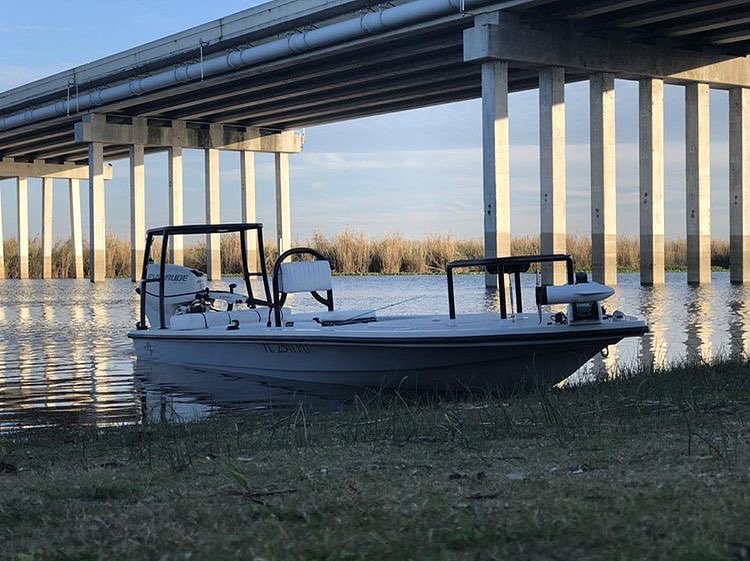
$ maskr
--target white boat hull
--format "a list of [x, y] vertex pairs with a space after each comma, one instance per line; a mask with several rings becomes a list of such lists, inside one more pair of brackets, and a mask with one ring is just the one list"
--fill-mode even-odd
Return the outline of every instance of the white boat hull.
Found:
[[414, 318], [387, 322], [387, 331], [377, 323], [343, 328], [323, 327], [313, 329], [256, 327], [229, 331], [222, 329], [205, 329], [198, 333], [166, 330], [134, 331], [130, 333], [139, 359], [228, 372], [245, 373], [277, 379], [375, 388], [434, 389], [448, 388], [522, 390], [538, 385], [552, 385], [566, 378], [602, 349], [627, 336], [643, 333], [645, 326], [641, 321], [623, 322], [576, 327], [566, 326], [537, 326], [535, 316], [524, 317], [522, 321], [500, 320], [488, 313], [489, 318], [483, 317], [457, 322], [438, 317]]

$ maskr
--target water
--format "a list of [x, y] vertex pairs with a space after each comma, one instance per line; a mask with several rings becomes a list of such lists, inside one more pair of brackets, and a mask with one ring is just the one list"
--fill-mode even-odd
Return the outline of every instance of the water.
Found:
[[[294, 406], [302, 399], [316, 409], [334, 408], [351, 397], [349, 390], [319, 386], [299, 387], [269, 386], [264, 380], [136, 363], [130, 341], [125, 334], [136, 322], [138, 302], [132, 282], [122, 279], [94, 285], [84, 280], [5, 280], [0, 283], [0, 430], [49, 425], [105, 425], [142, 422], [148, 419], [190, 419], [242, 410], [266, 410], [273, 407]], [[637, 274], [620, 274], [616, 296], [606, 302], [608, 310], [619, 309], [648, 319], [651, 331], [640, 340], [628, 339], [610, 350], [609, 357], [596, 357], [575, 379], [584, 380], [597, 369], [612, 373], [620, 366], [661, 365], [680, 359], [709, 359], [717, 355], [745, 357], [750, 349], [750, 287], [730, 285], [728, 273], [716, 272], [710, 286], [688, 287], [685, 273], [670, 273], [664, 286], [640, 287]], [[378, 308], [396, 302], [405, 302], [389, 310], [398, 313], [447, 313], [446, 285], [444, 276], [401, 276], [393, 277], [335, 277], [334, 284], [337, 307]], [[457, 313], [498, 309], [497, 293], [485, 291], [481, 275], [467, 275], [456, 277]], [[290, 301], [294, 307], [316, 309], [311, 297], [298, 296]], [[533, 290], [526, 290], [524, 310], [533, 310]], [[223, 288], [237, 279], [226, 279], [215, 286]], [[531, 286], [535, 279], [529, 274], [523, 284]]]

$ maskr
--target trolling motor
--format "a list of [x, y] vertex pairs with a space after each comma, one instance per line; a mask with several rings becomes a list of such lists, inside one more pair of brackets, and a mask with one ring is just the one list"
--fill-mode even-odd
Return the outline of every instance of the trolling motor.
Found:
[[603, 284], [589, 281], [586, 272], [578, 272], [576, 276], [576, 283], [558, 286], [544, 285], [536, 287], [536, 300], [541, 324], [542, 306], [552, 304], [568, 304], [568, 315], [560, 312], [554, 315], [553, 319], [555, 323], [568, 323], [572, 324], [589, 323], [600, 323], [603, 316], [603, 308], [600, 303], [614, 294], [614, 290]]

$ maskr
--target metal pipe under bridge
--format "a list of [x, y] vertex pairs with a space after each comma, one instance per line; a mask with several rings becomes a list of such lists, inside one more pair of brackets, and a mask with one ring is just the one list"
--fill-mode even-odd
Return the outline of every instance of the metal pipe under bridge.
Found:
[[[539, 88], [541, 250], [547, 254], [566, 251], [565, 82], [587, 80], [590, 84], [591, 222], [593, 277], [609, 284], [616, 283], [615, 78], [639, 81], [639, 202], [642, 284], [664, 283], [664, 83], [682, 85], [685, 92], [688, 283], [710, 283], [710, 185], [709, 90], [714, 87], [729, 91], [729, 207], [731, 282], [750, 281], [750, 24], [747, 17], [750, 0], [694, 0], [677, 3], [665, 0], [399, 0], [383, 3], [366, 0], [274, 0], [267, 3], [0, 94], [0, 178], [16, 178], [20, 277], [28, 278], [28, 177], [42, 178], [43, 277], [51, 277], [53, 180], [68, 180], [76, 276], [83, 277], [83, 243], [80, 206], [80, 180], [89, 181], [90, 280], [105, 279], [105, 182], [113, 176], [107, 161], [129, 158], [133, 278], [143, 259], [146, 198], [143, 155], [167, 150], [170, 224], [182, 224], [184, 214], [182, 152], [184, 148], [203, 149], [205, 156], [206, 223], [220, 222], [219, 150], [238, 151], [241, 164], [242, 220], [255, 221], [255, 152], [274, 153], [276, 165], [277, 242], [283, 252], [291, 243], [289, 155], [302, 151], [301, 127], [482, 97], [483, 206], [485, 256], [509, 255], [511, 235], [508, 92]], [[209, 237], [207, 270], [211, 279], [221, 276], [220, 247]], [[562, 282], [564, 271], [552, 268], [544, 271], [543, 282]], [[178, 240], [170, 249], [176, 263], [182, 263], [182, 248]], [[0, 243], [0, 277], [6, 274]]]

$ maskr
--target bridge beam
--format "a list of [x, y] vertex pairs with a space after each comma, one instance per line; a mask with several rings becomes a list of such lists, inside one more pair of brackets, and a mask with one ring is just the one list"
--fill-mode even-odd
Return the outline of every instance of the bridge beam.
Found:
[[664, 86], [663, 80], [647, 78], [639, 82], [639, 180], [640, 260], [640, 281], [642, 285], [664, 284], [665, 280], [664, 211]]
[[[564, 84], [565, 70], [559, 67], [541, 69], [539, 76], [540, 130], [541, 254], [566, 253], [566, 146]], [[542, 268], [542, 283], [547, 284], [560, 284], [566, 281], [565, 263], [547, 263]]]
[[52, 257], [53, 235], [53, 179], [46, 177], [42, 179], [42, 279], [48, 279], [52, 278]]
[[83, 257], [83, 249], [82, 226], [81, 214], [80, 191], [80, 181], [77, 179], [68, 179], [69, 192], [70, 222], [72, 249], [74, 260], [74, 278], [79, 279], [84, 278]]
[[[169, 221], [170, 225], [182, 225], [184, 213], [183, 190], [183, 159], [182, 148], [178, 147], [170, 147], [168, 152], [169, 216]], [[172, 236], [170, 239], [170, 258], [171, 262], [177, 265], [183, 265], [183, 260], [184, 244], [182, 236]]]
[[598, 74], [591, 77], [590, 84], [590, 140], [591, 162], [591, 224], [592, 246], [592, 276], [594, 281], [612, 285], [617, 283], [616, 196], [615, 91], [614, 74]]
[[106, 223], [105, 210], [105, 196], [103, 144], [98, 142], [91, 142], [88, 151], [89, 171], [89, 241], [90, 245], [89, 276], [91, 282], [102, 282], [106, 277], [106, 244], [105, 227]]
[[[482, 150], [484, 209], [484, 257], [510, 256], [511, 252], [510, 209], [509, 135], [508, 114], [508, 63], [495, 61], [482, 64]], [[497, 287], [497, 275], [486, 272], [485, 277], [485, 285], [491, 288]]]
[[290, 181], [289, 158], [288, 154], [284, 153], [277, 153], [275, 157], [276, 199], [277, 227], [277, 240], [279, 254], [291, 248], [291, 221], [290, 198]]
[[131, 256], [131, 280], [136, 282], [140, 277], [144, 259], [146, 229], [145, 224], [145, 180], [144, 147], [140, 145], [131, 145], [129, 150], [130, 180]]
[[729, 139], [730, 161], [729, 171], [730, 207], [730, 279], [732, 283], [750, 283], [750, 89], [744, 88], [731, 89], [729, 95]]
[[750, 58], [733, 56], [717, 53], [669, 48], [662, 45], [654, 46], [614, 37], [601, 38], [584, 36], [559, 28], [536, 29], [521, 24], [512, 18], [496, 12], [490, 15], [479, 16], [475, 21], [475, 26], [464, 31], [464, 61], [483, 62], [489, 60], [502, 60], [523, 65], [554, 66], [564, 67], [570, 72], [597, 73], [601, 72], [614, 73], [617, 77], [636, 79], [647, 77], [662, 79], [671, 83], [710, 83], [712, 87], [750, 87]]
[[688, 284], [702, 284], [711, 282], [710, 247], [711, 243], [710, 210], [710, 153], [709, 88], [707, 84], [690, 84], [685, 87], [686, 135], [686, 219]]
[[[255, 153], [243, 150], [240, 154], [240, 178], [242, 222], [252, 223], [256, 222], [256, 193], [255, 170]], [[247, 260], [250, 267], [258, 266], [258, 254], [257, 241], [255, 236], [249, 236], [246, 232], [247, 250]]]
[[4, 235], [3, 228], [2, 211], [1, 198], [0, 200], [0, 279], [5, 279], [6, 277], [5, 261], [4, 246]]
[[132, 123], [109, 122], [105, 114], [89, 114], [84, 116], [82, 121], [75, 124], [75, 142], [80, 143], [100, 142], [111, 145], [126, 145], [141, 144], [148, 148], [171, 148], [175, 147], [201, 149], [214, 149], [279, 153], [300, 153], [302, 148], [302, 137], [293, 131], [287, 131], [269, 134], [262, 134], [260, 129], [255, 127], [247, 127], [243, 130], [214, 123], [208, 127], [195, 128], [185, 121], [150, 120], [145, 118], [132, 118]]
[[[220, 224], [220, 214], [220, 173], [219, 162], [220, 152], [216, 149], [206, 149], [205, 154], [205, 190], [206, 224]], [[221, 265], [220, 234], [206, 234], [207, 254], [207, 270], [208, 280], [221, 280]]]
[[[17, 162], [11, 158], [3, 158], [0, 162], [0, 179], [16, 177], [35, 177], [55, 179], [88, 179], [89, 175], [88, 166], [78, 164], [71, 162], [61, 163], [51, 163], [41, 160], [36, 160], [32, 162]], [[104, 167], [104, 178], [108, 180], [113, 178], [112, 167], [108, 165]]]
[[17, 216], [18, 250], [19, 272], [19, 279], [28, 279], [29, 275], [29, 237], [28, 214], [28, 179], [24, 177], [19, 177], [16, 179], [17, 185]]

